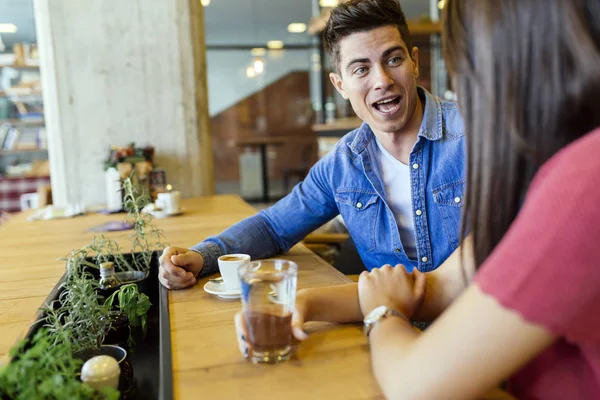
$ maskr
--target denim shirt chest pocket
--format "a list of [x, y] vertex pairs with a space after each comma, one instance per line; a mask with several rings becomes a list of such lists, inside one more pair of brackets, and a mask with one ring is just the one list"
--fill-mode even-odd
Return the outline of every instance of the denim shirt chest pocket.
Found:
[[376, 225], [379, 209], [378, 205], [379, 201], [379, 196], [376, 192], [361, 189], [341, 188], [336, 191], [335, 198], [340, 212], [348, 229], [356, 243], [357, 247], [370, 252], [375, 249], [376, 241]]
[[465, 185], [464, 180], [460, 180], [442, 185], [433, 189], [433, 197], [441, 216], [446, 233], [451, 244], [456, 248], [460, 242], [460, 228], [462, 207], [464, 200], [464, 193]]

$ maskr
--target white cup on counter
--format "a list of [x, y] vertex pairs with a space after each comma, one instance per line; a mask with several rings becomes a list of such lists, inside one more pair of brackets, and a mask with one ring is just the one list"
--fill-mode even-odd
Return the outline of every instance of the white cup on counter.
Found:
[[238, 268], [243, 265], [245, 265], [250, 262], [251, 258], [249, 254], [227, 254], [229, 255], [224, 255], [218, 258], [218, 266], [225, 286], [228, 291], [237, 291], [241, 289], [241, 282], [238, 275]]
[[156, 206], [160, 208], [167, 214], [175, 214], [181, 212], [181, 196], [179, 191], [170, 191], [172, 192], [158, 193], [157, 195]]

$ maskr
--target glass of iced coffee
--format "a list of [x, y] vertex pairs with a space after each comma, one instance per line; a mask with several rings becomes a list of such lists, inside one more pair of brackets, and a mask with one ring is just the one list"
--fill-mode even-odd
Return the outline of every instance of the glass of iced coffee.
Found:
[[254, 261], [239, 267], [238, 271], [241, 283], [242, 310], [248, 331], [248, 340], [252, 347], [251, 361], [255, 363], [275, 363], [289, 359], [292, 348], [292, 333], [291, 324], [292, 314], [294, 310], [297, 280], [297, 265], [291, 261], [280, 259]]

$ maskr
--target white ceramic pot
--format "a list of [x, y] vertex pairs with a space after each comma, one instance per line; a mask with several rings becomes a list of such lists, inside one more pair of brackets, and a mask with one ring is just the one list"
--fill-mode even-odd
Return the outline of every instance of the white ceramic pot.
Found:
[[111, 356], [103, 355], [93, 357], [85, 362], [81, 371], [81, 380], [85, 383], [97, 390], [99, 390], [105, 387], [111, 387], [118, 390], [120, 372], [120, 368], [117, 360]]

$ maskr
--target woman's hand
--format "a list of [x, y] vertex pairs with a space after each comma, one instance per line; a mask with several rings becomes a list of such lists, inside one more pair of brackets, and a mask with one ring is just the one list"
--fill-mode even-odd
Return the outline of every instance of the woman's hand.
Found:
[[365, 271], [360, 275], [358, 283], [359, 302], [363, 315], [367, 315], [376, 307], [384, 305], [392, 309], [402, 312], [410, 319], [419, 308], [425, 296], [426, 280], [425, 274], [422, 273], [415, 268], [412, 273], [407, 273], [405, 269], [402, 265], [398, 265], [394, 268], [389, 265], [384, 265], [383, 267], [374, 269], [370, 272]]
[[[295, 339], [302, 341], [309, 337], [303, 329], [303, 325], [308, 315], [308, 296], [306, 296], [304, 291], [301, 290], [297, 293], [295, 305], [295, 310], [292, 315], [292, 333]], [[248, 359], [252, 354], [252, 346], [248, 338], [249, 338], [247, 326], [242, 312], [240, 311], [235, 315], [234, 319], [236, 332], [239, 348], [243, 356]]]

